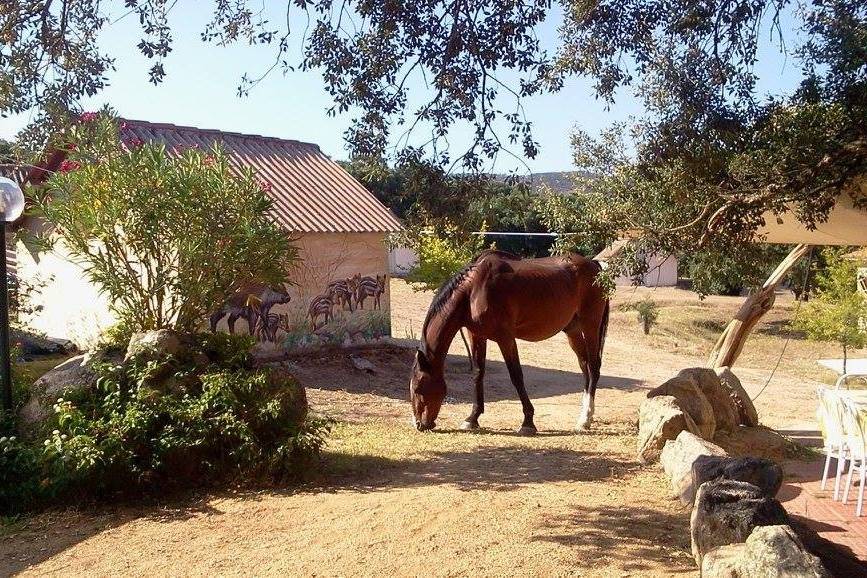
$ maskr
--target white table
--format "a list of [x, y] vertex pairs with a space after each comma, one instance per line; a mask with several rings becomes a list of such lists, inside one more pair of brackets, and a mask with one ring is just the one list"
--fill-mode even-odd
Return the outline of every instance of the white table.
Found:
[[835, 372], [840, 376], [835, 384], [835, 388], [839, 389], [841, 385], [846, 384], [850, 378], [860, 378], [867, 379], [867, 358], [854, 358], [846, 360], [846, 370], [844, 374], [842, 359], [822, 359], [818, 360], [818, 364]]

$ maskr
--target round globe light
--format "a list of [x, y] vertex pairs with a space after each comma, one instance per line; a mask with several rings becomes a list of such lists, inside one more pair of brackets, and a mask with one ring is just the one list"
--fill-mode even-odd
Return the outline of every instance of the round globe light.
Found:
[[0, 219], [5, 222], [9, 223], [13, 222], [19, 218], [23, 212], [24, 208], [24, 196], [21, 189], [15, 181], [4, 177], [0, 177]]

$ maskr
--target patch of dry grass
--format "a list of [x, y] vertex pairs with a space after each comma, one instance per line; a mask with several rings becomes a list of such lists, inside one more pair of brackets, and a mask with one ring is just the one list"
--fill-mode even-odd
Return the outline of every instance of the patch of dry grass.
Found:
[[[707, 357], [724, 328], [737, 312], [745, 297], [710, 296], [701, 301], [695, 293], [672, 288], [647, 289], [619, 288], [612, 314], [612, 328], [634, 340], [641, 340], [651, 347], [672, 353]], [[798, 305], [790, 292], [780, 292], [773, 307], [759, 322], [750, 336], [738, 361], [738, 366], [772, 369], [779, 362], [778, 372], [832, 384], [837, 375], [815, 363], [820, 358], [842, 358], [842, 350], [833, 343], [820, 343], [807, 340], [802, 333], [793, 330], [788, 326]], [[649, 336], [643, 335], [634, 311], [625, 311], [623, 306], [648, 297], [656, 301], [660, 309], [659, 320]], [[851, 357], [867, 357], [867, 350], [849, 352]]]

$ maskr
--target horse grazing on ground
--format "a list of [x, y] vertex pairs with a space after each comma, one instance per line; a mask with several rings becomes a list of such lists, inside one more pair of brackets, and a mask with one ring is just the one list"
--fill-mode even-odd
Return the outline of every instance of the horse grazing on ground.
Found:
[[467, 430], [479, 429], [479, 416], [484, 412], [484, 380], [487, 340], [498, 344], [523, 407], [524, 420], [518, 434], [535, 435], [534, 410], [525, 388], [516, 340], [539, 341], [550, 338], [562, 330], [576, 355], [585, 379], [582, 411], [577, 424], [577, 429], [589, 429], [593, 417], [595, 391], [600, 376], [601, 360], [609, 314], [609, 301], [604, 289], [594, 281], [601, 268], [600, 263], [576, 254], [559, 257], [524, 259], [502, 251], [485, 251], [440, 289], [432, 301], [422, 328], [420, 347], [416, 353], [410, 380], [410, 398], [416, 427], [420, 432], [433, 428], [447, 390], [444, 378], [445, 359], [451, 342], [462, 327], [469, 333], [471, 354], [476, 366], [474, 403], [472, 411], [461, 427]]

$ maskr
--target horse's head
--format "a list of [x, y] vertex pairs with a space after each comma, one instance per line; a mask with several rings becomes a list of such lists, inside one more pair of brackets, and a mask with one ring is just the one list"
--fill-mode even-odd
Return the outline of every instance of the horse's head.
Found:
[[411, 374], [409, 387], [415, 427], [420, 431], [433, 429], [439, 412], [446, 393], [446, 385], [441, 371], [437, 372], [433, 368], [426, 354], [419, 349], [416, 354]]

